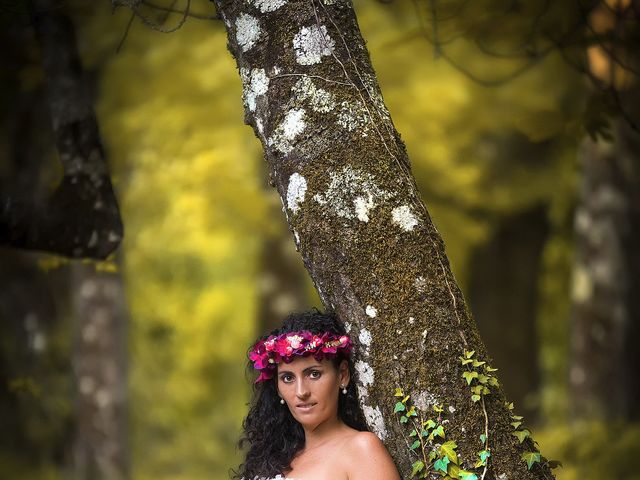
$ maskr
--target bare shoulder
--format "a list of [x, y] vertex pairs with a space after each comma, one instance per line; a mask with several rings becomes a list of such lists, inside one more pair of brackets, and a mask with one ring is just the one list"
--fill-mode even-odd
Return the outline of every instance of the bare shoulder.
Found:
[[349, 439], [345, 446], [345, 455], [348, 459], [348, 476], [349, 480], [399, 480], [400, 478], [392, 459], [382, 441], [374, 434], [370, 432], [355, 432]]
[[359, 431], [350, 436], [346, 446], [349, 451], [355, 454], [371, 453], [377, 450], [384, 451], [386, 454], [386, 449], [380, 439], [372, 432]]

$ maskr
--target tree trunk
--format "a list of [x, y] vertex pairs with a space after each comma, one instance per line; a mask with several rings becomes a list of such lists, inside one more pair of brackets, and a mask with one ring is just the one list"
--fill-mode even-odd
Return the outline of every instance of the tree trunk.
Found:
[[281, 325], [283, 318], [292, 311], [302, 311], [308, 304], [308, 298], [305, 278], [303, 278], [304, 270], [300, 264], [300, 260], [292, 246], [285, 230], [284, 232], [275, 232], [263, 241], [260, 259], [258, 313], [258, 328], [260, 332], [269, 332]]
[[620, 117], [612, 120], [612, 137], [609, 141], [584, 139], [580, 153], [582, 182], [575, 219], [576, 249], [572, 297], [573, 309], [570, 366], [570, 383], [574, 418], [603, 419], [621, 418], [627, 420], [640, 418], [640, 350], [637, 346], [640, 339], [640, 207], [640, 136], [637, 125], [629, 124], [639, 117], [640, 90], [637, 69], [640, 64], [635, 39], [640, 2], [605, 1], [594, 7], [589, 17], [599, 41], [588, 48], [586, 52], [590, 77], [597, 83], [593, 95], [609, 94], [618, 102]]
[[64, 174], [61, 182], [50, 197], [38, 203], [26, 192], [15, 190], [2, 195], [0, 213], [0, 244], [21, 248], [42, 250], [73, 257], [86, 257], [105, 258], [119, 245], [123, 232], [117, 201], [110, 180], [94, 112], [88, 100], [72, 24], [63, 13], [60, 2], [53, 0], [32, 0], [30, 4], [34, 28], [41, 47], [43, 66], [47, 81], [50, 115]]
[[505, 393], [519, 405], [527, 418], [536, 419], [538, 406], [537, 395], [540, 381], [537, 326], [538, 284], [542, 252], [549, 230], [546, 208], [539, 206], [502, 220], [491, 239], [474, 253], [471, 262], [468, 298], [480, 332], [499, 372]]
[[[551, 478], [545, 462], [533, 463], [530, 471], [521, 456], [529, 452], [529, 460], [536, 459], [532, 440], [522, 433], [522, 444], [513, 433], [513, 420], [494, 378], [480, 363], [489, 358], [449, 267], [442, 241], [417, 191], [404, 146], [385, 106], [349, 0], [216, 0], [218, 11], [227, 26], [230, 49], [238, 64], [244, 87], [246, 118], [263, 145], [272, 181], [284, 202], [287, 219], [298, 248], [326, 307], [335, 310], [360, 346], [356, 359], [358, 395], [369, 426], [386, 444], [405, 479], [411, 477], [412, 463], [425, 479], [434, 477], [436, 468], [444, 466], [453, 478], [464, 478], [454, 467], [474, 469], [478, 478], [520, 479]], [[414, 415], [401, 424], [393, 406], [405, 399], [393, 395], [401, 387], [424, 420], [431, 418], [444, 427], [444, 439], [423, 438], [425, 450], [417, 454], [409, 448]], [[489, 470], [473, 467], [484, 448], [490, 449]], [[448, 441], [456, 441], [457, 455], [450, 454], [447, 467], [443, 447]], [[436, 450], [437, 459], [426, 457], [430, 448]], [[481, 393], [473, 402], [471, 388]]]
[[76, 434], [73, 447], [73, 479], [78, 480], [124, 480], [129, 478], [129, 470], [127, 432], [127, 337], [126, 333], [127, 317], [121, 278], [117, 273], [96, 271], [93, 264], [74, 264], [71, 271], [74, 297], [75, 330], [74, 334], [73, 361], [74, 380], [76, 388]]
[[570, 384], [574, 409], [573, 413], [577, 418], [604, 419], [618, 418], [637, 419], [640, 413], [640, 362], [637, 345], [640, 340], [640, 309], [638, 305], [640, 289], [640, 178], [637, 159], [640, 153], [640, 136], [629, 127], [624, 120], [617, 120], [614, 130], [615, 138], [612, 142], [585, 140], [581, 150], [582, 180], [579, 203], [575, 218], [576, 244], [576, 266], [574, 272], [572, 338], [570, 365]]

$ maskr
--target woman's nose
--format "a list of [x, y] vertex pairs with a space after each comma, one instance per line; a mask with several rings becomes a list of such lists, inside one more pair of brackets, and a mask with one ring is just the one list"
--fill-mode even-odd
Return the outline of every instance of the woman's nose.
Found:
[[307, 384], [304, 379], [299, 379], [296, 384], [296, 396], [300, 398], [304, 398], [309, 395], [309, 391], [307, 385]]

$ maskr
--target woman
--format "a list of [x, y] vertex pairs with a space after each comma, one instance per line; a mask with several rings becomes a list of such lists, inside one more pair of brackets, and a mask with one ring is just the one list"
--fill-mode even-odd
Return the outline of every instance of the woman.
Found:
[[248, 480], [284, 477], [297, 480], [399, 480], [399, 475], [390, 456], [381, 441], [367, 430], [359, 409], [352, 378], [351, 341], [335, 317], [315, 311], [289, 315], [282, 328], [259, 340], [249, 352], [252, 367], [261, 372], [254, 385], [254, 395], [250, 411], [243, 424], [244, 433], [239, 446], [249, 446], [245, 461], [233, 477]]

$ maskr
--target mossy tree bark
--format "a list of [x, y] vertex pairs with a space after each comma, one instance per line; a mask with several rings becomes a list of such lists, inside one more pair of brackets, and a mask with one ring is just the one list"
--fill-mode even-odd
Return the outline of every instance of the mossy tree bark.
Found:
[[442, 241], [416, 189], [405, 148], [385, 107], [350, 0], [215, 0], [217, 8], [227, 27], [230, 51], [237, 61], [244, 87], [245, 119], [262, 143], [270, 171], [270, 179], [282, 198], [284, 211], [297, 246], [326, 307], [336, 311], [360, 346], [356, 360], [357, 388], [363, 411], [372, 430], [386, 443], [404, 478], [409, 478], [415, 454], [408, 449], [408, 430], [394, 413], [394, 391], [398, 386], [411, 396], [411, 401], [429, 417], [435, 404], [444, 407], [445, 439], [456, 441], [461, 466], [472, 469], [483, 446], [479, 437], [488, 430], [488, 447], [491, 452], [488, 473], [476, 468], [478, 478], [529, 479], [553, 478], [547, 467], [538, 462], [530, 471], [520, 455], [535, 448], [530, 437], [520, 443], [514, 435], [510, 413], [499, 388], [491, 387], [491, 393], [474, 403], [459, 357], [472, 350], [479, 361], [488, 361], [488, 355], [450, 269]]

